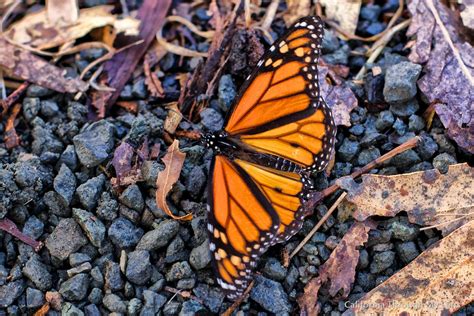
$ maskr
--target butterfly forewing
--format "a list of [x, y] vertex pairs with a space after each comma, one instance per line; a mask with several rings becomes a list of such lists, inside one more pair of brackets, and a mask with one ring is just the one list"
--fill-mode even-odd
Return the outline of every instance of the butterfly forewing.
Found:
[[308, 17], [299, 21], [280, 39], [274, 44], [259, 62], [256, 69], [246, 81], [226, 123], [225, 130], [232, 136], [237, 138], [257, 151], [275, 155], [292, 162], [305, 169], [322, 170], [326, 164], [326, 155], [331, 153], [332, 144], [330, 140], [335, 129], [331, 115], [319, 93], [317, 64], [320, 53], [323, 30], [323, 25], [320, 19], [316, 17]]

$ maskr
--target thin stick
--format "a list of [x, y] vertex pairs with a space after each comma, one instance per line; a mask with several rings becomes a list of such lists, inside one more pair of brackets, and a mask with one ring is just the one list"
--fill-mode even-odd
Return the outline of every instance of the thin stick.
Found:
[[37, 252], [42, 248], [43, 244], [43, 243], [35, 240], [29, 236], [22, 233], [17, 227], [14, 222], [13, 222], [7, 218], [3, 218], [5, 219], [0, 220], [0, 229], [12, 235], [20, 240], [25, 243], [29, 245]]
[[[372, 169], [380, 165], [384, 162], [403, 152], [412, 148], [416, 147], [419, 141], [420, 141], [420, 137], [415, 137], [402, 144], [380, 157], [374, 160], [362, 168], [352, 173], [350, 177], [354, 179], [368, 172]], [[336, 192], [339, 188], [339, 184], [333, 184], [333, 185], [320, 192], [315, 192], [314, 194], [308, 202], [306, 208], [311, 209], [315, 205], [319, 203], [326, 197]]]
[[247, 288], [243, 294], [221, 315], [224, 316], [228, 316], [232, 315], [233, 311], [247, 298], [250, 292], [254, 285], [254, 282], [256, 281], [252, 281]]
[[165, 286], [164, 289], [165, 290], [172, 293], [179, 295], [184, 298], [190, 298], [202, 304], [204, 304], [202, 300], [199, 298], [193, 295], [188, 291], [180, 290], [167, 286]]
[[448, 221], [440, 223], [434, 225], [421, 228], [420, 231], [428, 230], [433, 228], [437, 228], [463, 219], [470, 216], [474, 215], [474, 212], [470, 212], [470, 213], [465, 214], [457, 218], [452, 219]]
[[290, 261], [303, 247], [311, 238], [326, 221], [331, 215], [337, 207], [342, 201], [346, 196], [348, 194], [345, 192], [343, 192], [326, 213], [320, 220], [313, 228], [310, 232], [300, 243], [293, 251], [290, 255], [289, 257]]
[[364, 76], [367, 70], [367, 66], [375, 61], [382, 52], [384, 48], [396, 33], [404, 28], [408, 27], [412, 19], [409, 19], [404, 21], [392, 28], [392, 29], [376, 42], [373, 45], [368, 51], [370, 55], [366, 62], [354, 78], [354, 81], [363, 79]]
[[30, 84], [29, 82], [25, 81], [12, 93], [4, 100], [0, 100], [0, 118], [7, 112], [10, 106], [14, 103], [18, 101], [18, 100], [21, 96], [26, 90]]
[[268, 7], [267, 6], [266, 12], [261, 25], [262, 29], [268, 30], [270, 27], [275, 17], [279, 4], [280, 1], [278, 0], [272, 0], [272, 1]]

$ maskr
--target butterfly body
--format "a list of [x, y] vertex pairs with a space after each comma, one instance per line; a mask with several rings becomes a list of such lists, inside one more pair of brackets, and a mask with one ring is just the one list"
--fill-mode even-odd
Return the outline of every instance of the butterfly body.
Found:
[[320, 53], [323, 25], [318, 17], [306, 17], [297, 22], [285, 35], [274, 43], [258, 63], [252, 74], [246, 79], [235, 102], [227, 116], [223, 130], [205, 135], [202, 140], [206, 146], [214, 151], [208, 183], [208, 227], [213, 268], [217, 276], [217, 281], [230, 299], [237, 299], [249, 285], [258, 258], [270, 246], [287, 240], [301, 228], [304, 217], [308, 212], [304, 205], [311, 195], [312, 183], [308, 177], [311, 172], [323, 170], [327, 165], [333, 152], [336, 129], [330, 108], [326, 104], [319, 91], [317, 64]]

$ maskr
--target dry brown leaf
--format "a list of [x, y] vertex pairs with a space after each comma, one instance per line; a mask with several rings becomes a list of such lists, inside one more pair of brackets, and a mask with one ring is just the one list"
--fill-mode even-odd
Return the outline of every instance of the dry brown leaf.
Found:
[[151, 70], [153, 62], [151, 61], [153, 55], [152, 55], [148, 53], [145, 55], [144, 62], [145, 84], [146, 84], [148, 89], [150, 93], [153, 97], [163, 97], [164, 95], [164, 90], [162, 86], [161, 82], [155, 73]]
[[465, 26], [471, 29], [474, 29], [474, 1], [472, 0], [465, 0], [463, 4], [464, 4], [464, 8], [461, 12], [460, 15], [462, 19], [464, 26]]
[[358, 247], [362, 246], [368, 239], [368, 232], [376, 227], [376, 223], [368, 219], [367, 221], [354, 223], [331, 254], [329, 258], [319, 269], [319, 276], [315, 277], [305, 286], [304, 295], [298, 301], [302, 315], [315, 315], [319, 309], [317, 302], [317, 293], [321, 285], [330, 281], [329, 292], [330, 296], [334, 296], [342, 289], [342, 296], [347, 297], [350, 292], [351, 287], [355, 279], [355, 271], [359, 258], [359, 252]]
[[15, 120], [21, 109], [21, 105], [22, 104], [18, 103], [13, 106], [13, 107], [9, 117], [8, 118], [5, 125], [4, 137], [5, 147], [8, 149], [14, 148], [20, 144], [20, 140], [18, 134], [16, 133], [15, 126]]
[[321, 0], [320, 2], [325, 8], [326, 17], [331, 20], [335, 21], [340, 25], [341, 29], [345, 31], [349, 34], [354, 35], [356, 30], [362, 1], [360, 0]]
[[370, 292], [354, 304], [352, 308], [344, 313], [343, 316], [357, 315], [449, 315], [474, 300], [474, 221], [470, 221], [447, 236], [426, 250], [407, 266]]
[[54, 25], [68, 26], [76, 22], [79, 17], [79, 9], [77, 0], [46, 0], [46, 4], [47, 18], [50, 23]]
[[449, 9], [438, 0], [414, 0], [409, 3], [408, 7], [413, 17], [407, 35], [409, 36], [416, 35], [416, 43], [413, 47], [409, 56], [410, 60], [416, 63], [426, 63], [423, 70], [424, 76], [419, 79], [418, 86], [425, 95], [430, 103], [435, 103], [435, 109], [443, 124], [448, 130], [448, 135], [467, 151], [474, 153], [474, 114], [472, 108], [474, 101], [474, 62], [472, 56], [474, 56], [474, 48], [460, 33], [462, 26], [456, 13]]
[[19, 21], [12, 24], [6, 32], [6, 36], [13, 40], [14, 42], [31, 46], [42, 50], [56, 47], [84, 36], [94, 29], [103, 27], [108, 25], [112, 25], [117, 33], [123, 32], [126, 35], [137, 35], [140, 21], [128, 16], [120, 20], [116, 15], [110, 14], [115, 6], [107, 5], [97, 6], [80, 10], [79, 17], [75, 23], [71, 25], [61, 26], [48, 23], [46, 10], [41, 10], [37, 12], [29, 14]]
[[327, 66], [319, 65], [319, 79], [320, 89], [321, 93], [329, 107], [332, 108], [334, 119], [337, 126], [342, 125], [347, 126], [351, 126], [350, 119], [350, 112], [359, 104], [356, 97], [350, 88], [340, 85], [331, 85], [327, 82], [326, 77], [329, 73], [329, 70]]
[[67, 78], [65, 70], [59, 68], [36, 56], [24, 49], [11, 44], [0, 35], [0, 68], [9, 76], [13, 76], [39, 85], [61, 93], [74, 93], [87, 90], [87, 84], [83, 81], [77, 78]]
[[291, 26], [294, 23], [299, 19], [303, 17], [307, 16], [311, 14], [311, 1], [309, 0], [286, 0], [287, 7], [287, 11], [284, 13], [283, 18], [287, 27]]
[[42, 307], [33, 314], [33, 316], [46, 316], [50, 309], [50, 305], [49, 303], [45, 303]]
[[165, 165], [165, 169], [163, 171], [159, 172], [156, 183], [157, 188], [156, 195], [156, 205], [167, 213], [166, 214], [174, 219], [187, 221], [191, 220], [193, 215], [191, 213], [183, 216], [175, 216], [170, 210], [166, 200], [166, 197], [171, 190], [173, 185], [178, 181], [184, 162], [186, 154], [179, 150], [179, 140], [174, 140], [172, 144], [168, 149], [166, 155], [161, 159]]
[[177, 102], [173, 102], [167, 107], [168, 109], [168, 114], [165, 120], [164, 125], [164, 130], [170, 134], [174, 134], [183, 117], [177, 106]]
[[356, 220], [362, 220], [375, 215], [391, 217], [402, 211], [406, 211], [410, 222], [426, 226], [439, 225], [454, 220], [447, 225], [441, 225], [440, 229], [446, 234], [455, 229], [470, 219], [474, 219], [472, 211], [474, 204], [473, 184], [474, 180], [474, 169], [465, 163], [450, 166], [447, 174], [441, 174], [437, 169], [390, 176], [368, 174], [362, 176], [362, 183], [358, 184], [346, 177], [336, 181], [348, 192], [347, 200], [357, 206], [353, 216]]

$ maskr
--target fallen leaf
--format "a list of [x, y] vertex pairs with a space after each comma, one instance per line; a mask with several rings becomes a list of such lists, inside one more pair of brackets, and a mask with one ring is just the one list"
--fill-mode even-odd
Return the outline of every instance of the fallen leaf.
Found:
[[168, 111], [168, 114], [165, 120], [164, 125], [164, 130], [170, 134], [174, 134], [183, 117], [177, 106], [177, 102], [173, 102], [167, 107]]
[[80, 10], [78, 19], [72, 25], [58, 25], [48, 22], [48, 15], [47, 10], [41, 10], [27, 15], [22, 19], [12, 24], [4, 34], [16, 43], [24, 44], [42, 50], [57, 47], [63, 44], [83, 37], [94, 29], [104, 27], [108, 25], [112, 25], [117, 33], [124, 33], [131, 36], [137, 35], [140, 22], [134, 18], [128, 17], [121, 19], [111, 13], [114, 8], [112, 5], [104, 5]]
[[342, 289], [342, 297], [348, 297], [351, 287], [355, 279], [356, 268], [359, 258], [359, 252], [358, 247], [362, 246], [367, 240], [369, 231], [376, 228], [376, 223], [370, 220], [363, 222], [355, 222], [344, 236], [332, 253], [329, 258], [319, 269], [319, 275], [308, 282], [305, 287], [303, 296], [298, 301], [301, 311], [301, 315], [316, 315], [320, 308], [317, 303], [317, 294], [322, 284], [329, 282], [329, 294], [334, 297]]
[[116, 104], [117, 105], [122, 108], [129, 112], [136, 114], [138, 111], [138, 106], [137, 101], [125, 101], [121, 100], [123, 101], [117, 101]]
[[291, 26], [294, 23], [301, 18], [307, 16], [311, 14], [311, 0], [286, 0], [287, 9], [283, 15], [283, 18], [287, 27]]
[[437, 169], [390, 176], [370, 174], [362, 175], [362, 181], [359, 185], [350, 178], [345, 177], [336, 181], [340, 186], [348, 192], [347, 200], [357, 207], [352, 217], [360, 221], [374, 215], [391, 217], [402, 211], [407, 211], [409, 222], [425, 226], [439, 225], [454, 220], [446, 225], [441, 225], [440, 228], [444, 234], [448, 233], [474, 217], [474, 213], [468, 214], [474, 207], [474, 197], [472, 187], [474, 180], [474, 169], [465, 163], [450, 166], [447, 174], [441, 174]]
[[318, 315], [320, 311], [321, 307], [317, 299], [319, 290], [322, 285], [321, 278], [315, 277], [308, 282], [304, 288], [304, 294], [297, 300], [300, 308], [300, 316], [309, 316]]
[[331, 85], [327, 82], [326, 78], [329, 72], [328, 66], [319, 65], [319, 81], [321, 94], [331, 109], [332, 107], [333, 115], [334, 119], [337, 126], [343, 125], [346, 126], [351, 126], [350, 119], [350, 112], [359, 104], [356, 97], [350, 88], [340, 85]]
[[50, 305], [49, 303], [45, 303], [42, 307], [33, 314], [33, 316], [46, 316], [50, 309]]
[[47, 18], [50, 23], [54, 25], [68, 26], [72, 24], [78, 20], [79, 16], [79, 11], [78, 4], [77, 0], [46, 0], [46, 8]]
[[139, 38], [144, 41], [141, 44], [135, 45], [115, 55], [105, 63], [104, 67], [105, 73], [102, 77], [107, 79], [107, 86], [114, 89], [114, 92], [98, 91], [100, 95], [99, 99], [108, 107], [115, 103], [127, 81], [136, 69], [137, 65], [154, 39], [157, 32], [163, 24], [171, 4], [171, 0], [144, 0], [137, 14], [137, 19], [140, 20]]
[[470, 221], [433, 245], [426, 250], [407, 266], [371, 291], [353, 305], [353, 307], [345, 312], [343, 316], [356, 315], [450, 315], [460, 308], [468, 304], [474, 300], [474, 221]]
[[463, 4], [465, 8], [461, 11], [460, 15], [464, 25], [465, 26], [471, 29], [474, 29], [474, 1], [472, 0], [465, 0]]
[[144, 63], [145, 83], [150, 93], [153, 97], [163, 97], [164, 95], [164, 90], [160, 81], [155, 73], [151, 71], [152, 63], [151, 59], [150, 54], [146, 54], [144, 59]]
[[416, 35], [416, 41], [408, 58], [415, 63], [426, 63], [423, 70], [424, 76], [419, 79], [418, 86], [430, 103], [436, 103], [435, 109], [443, 124], [447, 128], [449, 136], [470, 153], [474, 153], [474, 115], [472, 111], [472, 104], [474, 104], [474, 59], [474, 49], [470, 42], [464, 41], [459, 31], [462, 27], [454, 12], [445, 6], [438, 0], [412, 0], [408, 6], [413, 18], [406, 36]]
[[175, 139], [169, 147], [166, 154], [162, 159], [162, 160], [165, 165], [165, 169], [159, 173], [156, 182], [157, 189], [156, 194], [156, 205], [167, 213], [166, 214], [174, 219], [188, 221], [192, 219], [192, 213], [181, 216], [175, 216], [169, 208], [166, 199], [166, 197], [171, 190], [173, 186], [178, 180], [185, 160], [186, 154], [179, 150], [179, 141]]
[[15, 120], [21, 109], [21, 105], [22, 104], [18, 103], [13, 107], [9, 117], [8, 118], [5, 125], [4, 138], [5, 145], [7, 149], [11, 149], [18, 146], [20, 142], [19, 136], [17, 134], [15, 128]]
[[0, 66], [7, 75], [16, 77], [61, 93], [74, 93], [87, 90], [87, 84], [78, 78], [70, 78], [66, 77], [66, 71], [49, 63], [43, 59], [34, 55], [28, 51], [24, 49], [11, 44], [0, 35]]
[[350, 34], [354, 35], [357, 27], [358, 19], [361, 6], [362, 2], [361, 0], [321, 0], [320, 2], [325, 8], [325, 14], [328, 19], [336, 21], [340, 26], [343, 30]]
[[132, 158], [134, 153], [134, 149], [131, 145], [126, 142], [123, 142], [115, 149], [112, 161], [112, 165], [113, 165], [115, 170], [118, 182], [120, 182], [120, 179], [124, 177], [129, 174], [132, 169]]

